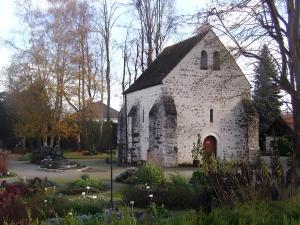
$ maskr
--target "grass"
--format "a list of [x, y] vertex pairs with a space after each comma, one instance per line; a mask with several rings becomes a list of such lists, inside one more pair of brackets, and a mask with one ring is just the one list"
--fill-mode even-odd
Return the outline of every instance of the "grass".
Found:
[[[110, 154], [108, 153], [100, 153], [93, 155], [83, 155], [82, 152], [74, 152], [67, 150], [68, 151], [64, 151], [64, 157], [68, 159], [100, 159], [105, 160], [105, 159], [110, 157]], [[23, 154], [18, 157], [18, 161], [30, 161], [31, 159], [32, 153], [25, 153], [27, 154]], [[114, 152], [113, 159], [117, 158]]]
[[17, 174], [15, 172], [9, 171], [8, 174], [2, 175], [0, 175], [0, 181], [2, 179], [13, 178], [17, 176]]
[[30, 161], [32, 156], [32, 153], [26, 153], [24, 154], [23, 154], [18, 157], [18, 161]]
[[[64, 157], [68, 159], [100, 159], [104, 160], [109, 157], [110, 157], [110, 154], [108, 153], [100, 153], [93, 155], [83, 155], [82, 152], [77, 152], [65, 151], [64, 153]], [[115, 153], [113, 156], [114, 160], [116, 158]]]
[[[121, 201], [122, 199], [122, 193], [120, 192], [113, 192], [113, 196], [114, 200], [116, 200]], [[103, 192], [102, 195], [108, 199], [110, 199], [110, 193], [108, 190], [107, 192]]]

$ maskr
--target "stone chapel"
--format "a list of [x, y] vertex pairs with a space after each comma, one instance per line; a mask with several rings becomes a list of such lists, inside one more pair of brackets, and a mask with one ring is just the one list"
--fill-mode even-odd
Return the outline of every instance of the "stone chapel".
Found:
[[200, 134], [205, 150], [221, 159], [232, 160], [237, 159], [254, 160], [258, 146], [258, 116], [252, 104], [250, 97], [250, 84], [236, 62], [210, 27], [196, 35], [164, 49], [156, 59], [124, 93], [124, 102], [119, 116], [118, 139], [118, 157], [121, 162], [134, 162], [147, 161], [158, 164], [164, 167], [171, 167], [186, 163], [193, 163], [191, 152], [194, 143], [197, 139], [197, 134]]

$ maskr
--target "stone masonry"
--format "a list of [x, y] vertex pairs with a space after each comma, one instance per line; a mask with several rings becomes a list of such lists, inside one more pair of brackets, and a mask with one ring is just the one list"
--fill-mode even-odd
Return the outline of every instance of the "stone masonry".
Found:
[[[179, 164], [192, 162], [191, 149], [199, 133], [203, 141], [207, 136], [213, 136], [216, 140], [216, 156], [226, 160], [237, 159], [253, 160], [258, 146], [258, 117], [252, 105], [250, 98], [250, 84], [232, 57], [211, 29], [197, 39], [191, 39], [165, 49], [158, 61], [164, 59], [164, 63], [154, 62], [150, 70], [154, 70], [152, 76], [155, 76], [174, 59], [167, 54], [173, 55], [177, 47], [184, 49], [193, 41], [192, 46], [184, 56], [179, 55], [180, 59], [167, 73], [160, 76], [162, 80], [147, 81], [146, 74], [137, 81], [136, 90], [125, 92], [126, 100], [120, 114], [118, 141], [119, 147], [119, 156], [125, 158], [129, 161], [149, 161], [167, 167], [175, 166]], [[207, 69], [201, 69], [201, 51], [207, 51]], [[220, 56], [220, 69], [213, 68], [213, 56], [216, 51]], [[155, 64], [160, 70], [156, 72]], [[137, 89], [138, 85], [144, 87]]]

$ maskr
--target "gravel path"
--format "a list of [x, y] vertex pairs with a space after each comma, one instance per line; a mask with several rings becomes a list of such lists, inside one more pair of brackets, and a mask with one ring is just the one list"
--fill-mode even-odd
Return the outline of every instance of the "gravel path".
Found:
[[[23, 161], [9, 160], [8, 163], [9, 170], [16, 172], [19, 178], [33, 178], [38, 177], [43, 178], [47, 177], [50, 180], [64, 184], [69, 182], [78, 178], [83, 174], [88, 174], [92, 178], [99, 178], [103, 180], [110, 180], [110, 165], [105, 164], [103, 160], [75, 160], [81, 164], [86, 165], [93, 170], [98, 172], [91, 172], [89, 171], [85, 172], [75, 171], [53, 172], [44, 171], [39, 168], [39, 166], [32, 164], [27, 161]], [[114, 165], [113, 173], [114, 177], [118, 175], [126, 169], [126, 168], [117, 167]]]
[[[88, 174], [92, 178], [96, 179], [97, 178], [103, 180], [108, 186], [110, 182], [110, 165], [104, 163], [104, 160], [85, 160], [81, 159], [76, 161], [83, 165], [87, 165], [89, 169], [86, 171], [75, 171], [53, 172], [45, 171], [40, 169], [38, 165], [31, 164], [30, 162], [26, 161], [9, 160], [8, 162], [9, 170], [16, 172], [19, 177], [8, 179], [14, 181], [24, 178], [27, 179], [38, 177], [43, 178], [47, 177], [48, 179], [57, 183], [61, 185], [65, 185], [79, 178], [83, 174]], [[179, 174], [188, 177], [190, 177], [195, 169], [196, 168], [184, 168], [181, 167], [177, 168], [168, 168], [164, 170], [167, 176], [171, 174]], [[113, 165], [113, 177], [115, 177], [121, 173], [126, 170], [126, 168]], [[119, 183], [114, 182], [114, 185], [117, 190], [121, 189], [123, 185]], [[90, 172], [92, 171], [98, 171], [96, 172]]]

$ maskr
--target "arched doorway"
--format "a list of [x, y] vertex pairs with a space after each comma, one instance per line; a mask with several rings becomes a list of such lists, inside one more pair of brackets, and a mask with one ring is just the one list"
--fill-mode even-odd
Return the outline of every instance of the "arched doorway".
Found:
[[213, 136], [207, 136], [204, 140], [203, 145], [204, 149], [208, 154], [210, 156], [215, 155], [216, 157], [217, 149], [217, 141], [215, 137]]

